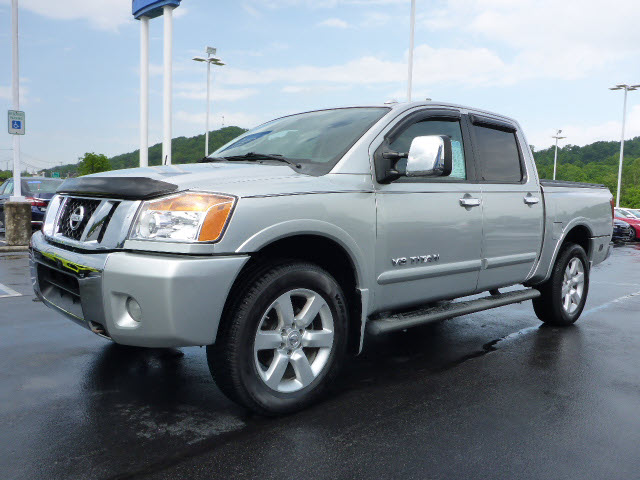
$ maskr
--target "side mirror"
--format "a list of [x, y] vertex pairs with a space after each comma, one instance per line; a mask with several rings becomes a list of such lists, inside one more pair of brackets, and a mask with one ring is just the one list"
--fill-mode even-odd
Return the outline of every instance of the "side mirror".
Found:
[[406, 177], [412, 177], [435, 176], [447, 176], [451, 174], [452, 168], [452, 150], [450, 137], [443, 135], [432, 135], [426, 136], [414, 137], [409, 150], [406, 168]]

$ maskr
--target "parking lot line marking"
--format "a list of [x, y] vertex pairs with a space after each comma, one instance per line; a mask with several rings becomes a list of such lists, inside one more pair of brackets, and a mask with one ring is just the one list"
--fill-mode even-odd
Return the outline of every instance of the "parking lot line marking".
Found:
[[615, 299], [600, 305], [592, 308], [582, 313], [584, 317], [585, 316], [596, 311], [602, 310], [602, 309], [606, 308], [611, 305], [628, 299], [636, 296], [640, 295], [640, 291], [638, 291], [633, 293], [619, 297]]
[[[0, 298], [23, 296], [20, 293], [0, 283]], [[5, 293], [7, 294], [2, 294]]]

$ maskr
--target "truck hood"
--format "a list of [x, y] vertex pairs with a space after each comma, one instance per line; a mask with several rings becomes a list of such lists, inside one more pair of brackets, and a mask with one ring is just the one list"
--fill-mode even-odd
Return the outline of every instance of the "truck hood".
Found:
[[[232, 194], [240, 197], [248, 196], [282, 194], [334, 190], [338, 187], [332, 179], [338, 176], [330, 174], [318, 177], [302, 174], [295, 171], [287, 165], [261, 164], [238, 162], [222, 162], [218, 163], [191, 164], [138, 168], [104, 172], [83, 177], [85, 179], [95, 179], [141, 177], [178, 186], [177, 191], [187, 190], [204, 191]], [[344, 182], [337, 182], [343, 186], [340, 190], [344, 189]]]

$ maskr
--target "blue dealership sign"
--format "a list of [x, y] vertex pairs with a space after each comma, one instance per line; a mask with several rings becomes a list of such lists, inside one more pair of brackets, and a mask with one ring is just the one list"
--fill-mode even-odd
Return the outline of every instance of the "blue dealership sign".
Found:
[[178, 7], [182, 0], [133, 0], [132, 10], [133, 16], [137, 19], [143, 16], [150, 18], [154, 18], [162, 15], [164, 6], [169, 6]]

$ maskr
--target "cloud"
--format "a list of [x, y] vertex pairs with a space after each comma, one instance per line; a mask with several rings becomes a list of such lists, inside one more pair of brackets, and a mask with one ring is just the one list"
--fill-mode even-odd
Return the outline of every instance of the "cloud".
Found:
[[345, 29], [349, 28], [349, 24], [345, 21], [341, 19], [337, 18], [329, 18], [325, 20], [318, 23], [318, 26], [336, 28]]
[[[224, 126], [239, 126], [245, 128], [251, 128], [271, 119], [271, 116], [261, 117], [256, 115], [239, 112], [214, 111], [211, 115], [210, 119], [212, 128], [219, 128], [221, 124], [222, 116], [224, 116]], [[200, 125], [204, 128], [206, 120], [206, 113], [195, 113], [184, 111], [178, 111], [175, 116], [175, 121], [191, 124]]]
[[[149, 63], [149, 76], [162, 76], [164, 73], [164, 64], [159, 64]], [[172, 65], [172, 69], [173, 73], [186, 71], [190, 67], [194, 67], [191, 64], [183, 62], [178, 62], [174, 61]], [[135, 70], [138, 75], [139, 75], [140, 70], [138, 65]], [[201, 56], [203, 54], [197, 54]], [[194, 63], [193, 61], [190, 63]]]
[[366, 12], [361, 22], [360, 21], [360, 26], [368, 28], [379, 27], [383, 26], [389, 23], [392, 17], [388, 14], [379, 12]]
[[314, 94], [330, 92], [346, 90], [350, 87], [346, 86], [330, 85], [311, 85], [307, 86], [303, 85], [287, 85], [280, 90], [284, 93], [295, 94]]
[[[205, 82], [179, 82], [174, 85], [174, 94], [176, 98], [181, 98], [193, 100], [206, 100], [206, 86]], [[247, 98], [257, 94], [259, 91], [253, 88], [231, 89], [226, 89], [215, 85], [211, 90], [211, 98], [214, 103], [220, 101], [234, 101]]]
[[248, 4], [244, 3], [242, 5], [242, 9], [250, 15], [256, 18], [261, 16], [260, 11]]
[[[255, 70], [228, 68], [220, 73], [219, 78], [222, 83], [238, 85], [257, 85], [283, 82], [287, 85], [317, 85], [338, 84], [347, 86], [352, 85], [367, 85], [402, 84], [406, 82], [406, 60], [389, 60], [374, 56], [365, 56], [340, 64], [326, 66], [304, 65], [282, 68], [255, 69]], [[488, 48], [474, 47], [465, 49], [449, 48], [437, 48], [426, 45], [420, 45], [415, 49], [414, 82], [416, 86], [426, 86], [446, 82], [469, 86], [502, 85], [514, 81], [519, 67], [515, 64], [508, 64]]]
[[[28, 82], [28, 79], [20, 78], [20, 105], [27, 104], [40, 101], [40, 98], [33, 98], [29, 96], [30, 91], [28, 86], [23, 85]], [[8, 86], [0, 85], [0, 99], [12, 102], [13, 96], [12, 89], [11, 85]]]
[[[130, 0], [54, 0], [20, 0], [20, 8], [50, 18], [61, 20], [86, 20], [94, 27], [105, 30], [115, 30], [120, 26], [132, 20]], [[0, 0], [0, 4], [9, 4], [11, 0]]]
[[[94, 27], [103, 30], [117, 30], [120, 26], [133, 21], [131, 4], [131, 0], [20, 0], [20, 8], [50, 18], [60, 20], [84, 20]], [[176, 18], [183, 17], [190, 12], [187, 8], [179, 7], [174, 14]], [[0, 0], [0, 4], [10, 4], [10, 0]]]
[[[598, 141], [609, 141], [620, 138], [621, 130], [622, 126], [620, 121], [609, 121], [594, 125], [580, 124], [559, 125], [562, 130], [562, 135], [568, 137], [560, 141], [559, 146], [563, 146], [568, 144], [582, 146]], [[640, 104], [634, 106], [629, 110], [625, 130], [625, 139], [629, 139], [640, 135]], [[528, 140], [539, 150], [546, 148], [554, 144], [555, 141], [550, 137], [555, 134], [555, 130], [551, 129], [544, 129], [533, 133]]]
[[432, 31], [437, 32], [449, 31], [453, 35], [459, 35], [461, 25], [465, 25], [465, 32], [473, 37], [478, 44], [496, 45], [513, 56], [511, 72], [506, 72], [512, 81], [529, 78], [558, 78], [568, 80], [585, 77], [593, 71], [624, 58], [636, 58], [640, 51], [640, 31], [637, 27], [637, 15], [629, 14], [637, 9], [637, 0], [618, 0], [614, 8], [605, 8], [600, 0], [567, 0], [560, 2], [553, 0], [521, 0], [517, 2], [502, 0], [449, 0], [442, 8], [430, 9], [428, 14], [419, 14], [419, 24]]
[[181, 4], [181, 7], [175, 9], [174, 17], [177, 18], [182, 18], [189, 14], [190, 12], [190, 10]]
[[378, 5], [407, 5], [408, 0], [254, 0], [250, 3], [256, 8], [260, 8], [275, 9], [297, 7], [306, 7], [316, 9], [328, 9], [337, 7], [343, 5], [363, 5], [367, 6]]

